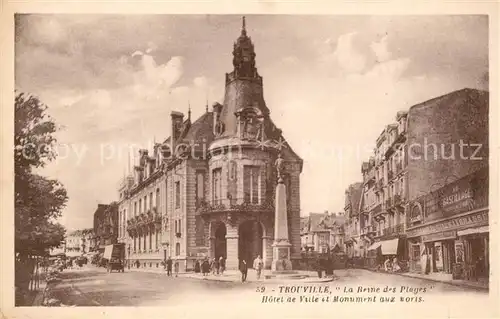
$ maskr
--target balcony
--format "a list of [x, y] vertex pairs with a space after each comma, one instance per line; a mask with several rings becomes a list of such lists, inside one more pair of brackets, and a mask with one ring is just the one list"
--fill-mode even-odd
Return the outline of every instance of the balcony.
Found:
[[391, 198], [389, 198], [385, 200], [385, 210], [390, 211], [393, 205], [392, 206], [392, 202]]
[[393, 199], [393, 205], [396, 207], [403, 207], [404, 203], [401, 195], [395, 195]]
[[372, 182], [376, 181], [375, 180], [375, 172], [374, 170], [370, 170], [367, 174], [366, 172], [365, 179], [365, 184]]
[[394, 175], [393, 171], [389, 170], [388, 173], [388, 179], [389, 181], [393, 179]]
[[224, 212], [253, 212], [274, 213], [274, 205], [271, 201], [267, 201], [259, 203], [252, 203], [247, 200], [249, 199], [241, 198], [236, 199], [225, 199], [209, 201], [204, 201], [200, 202], [198, 208], [197, 206], [197, 211], [202, 214], [208, 214]]

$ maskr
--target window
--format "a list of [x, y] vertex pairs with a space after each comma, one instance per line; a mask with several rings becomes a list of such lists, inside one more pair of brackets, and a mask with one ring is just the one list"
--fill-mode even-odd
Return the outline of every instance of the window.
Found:
[[134, 202], [134, 216], [138, 215], [137, 214], [137, 202]]
[[202, 171], [198, 171], [196, 174], [196, 203], [198, 203], [203, 200], [204, 200], [204, 182], [205, 184], [204, 172]]
[[180, 208], [180, 181], [176, 181], [178, 182], [175, 182], [175, 206], [176, 208]]
[[142, 199], [139, 199], [139, 212], [137, 213], [141, 214], [142, 206]]
[[153, 192], [150, 192], [149, 197], [149, 208], [152, 209], [153, 207]]
[[159, 211], [160, 205], [160, 190], [158, 187], [156, 190], [155, 206], [157, 209], [159, 214], [161, 212]]
[[144, 203], [143, 201], [144, 207], [144, 213], [146, 213], [147, 209], [147, 195], [145, 195], [144, 198]]
[[245, 202], [255, 204], [259, 204], [259, 194], [260, 172], [260, 167], [256, 166], [244, 166], [244, 186], [243, 184], [244, 193], [245, 199], [244, 197]]
[[176, 243], [175, 253], [177, 257], [178, 256], [180, 255], [180, 243]]
[[213, 197], [214, 203], [216, 203], [220, 200], [221, 200], [222, 191], [221, 186], [221, 175], [222, 169], [220, 168], [218, 168], [213, 170]]

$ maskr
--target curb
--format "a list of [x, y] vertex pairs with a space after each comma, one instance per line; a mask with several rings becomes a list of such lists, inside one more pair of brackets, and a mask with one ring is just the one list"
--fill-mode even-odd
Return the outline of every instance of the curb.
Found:
[[[322, 283], [331, 282], [338, 278], [336, 277], [332, 278], [328, 278], [323, 280], [305, 280], [301, 279], [293, 280], [295, 279], [285, 280], [248, 280], [245, 282], [252, 283], [266, 283], [270, 284], [277, 283], [312, 283], [310, 284], [317, 283]], [[178, 277], [181, 277], [200, 280], [205, 280], [221, 282], [235, 282], [237, 283], [242, 281], [240, 280], [225, 279], [219, 278], [208, 278], [189, 276], [184, 275], [183, 277], [182, 275]]]
[[379, 272], [369, 269], [364, 268], [360, 268], [371, 272], [376, 273], [388, 275], [395, 275], [408, 278], [418, 279], [445, 284], [447, 284], [453, 286], [471, 289], [485, 292], [489, 292], [489, 288], [487, 287], [479, 287], [477, 286], [460, 283], [445, 281], [440, 280], [431, 278], [426, 278], [407, 275], [403, 273], [391, 273]]

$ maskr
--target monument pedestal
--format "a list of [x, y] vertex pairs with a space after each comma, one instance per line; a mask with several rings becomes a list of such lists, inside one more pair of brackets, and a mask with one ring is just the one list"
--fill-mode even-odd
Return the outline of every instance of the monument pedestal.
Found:
[[275, 241], [272, 246], [273, 248], [273, 259], [271, 269], [274, 272], [292, 272], [292, 264], [290, 260], [290, 250], [291, 244], [287, 240], [283, 240], [278, 242]]

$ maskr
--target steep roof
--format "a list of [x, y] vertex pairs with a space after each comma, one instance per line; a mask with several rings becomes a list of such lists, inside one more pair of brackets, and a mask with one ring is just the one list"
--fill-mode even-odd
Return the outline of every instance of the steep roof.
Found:
[[335, 214], [323, 213], [310, 213], [309, 216], [305, 217], [301, 220], [301, 234], [312, 232], [316, 232], [327, 231], [335, 226], [341, 227], [345, 224], [346, 220], [345, 216], [340, 216]]

